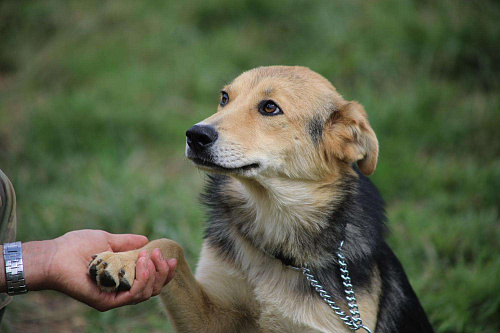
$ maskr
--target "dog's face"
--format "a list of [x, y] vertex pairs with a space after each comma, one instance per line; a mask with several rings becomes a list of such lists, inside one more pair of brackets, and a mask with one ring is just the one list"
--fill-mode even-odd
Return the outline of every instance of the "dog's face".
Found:
[[242, 74], [231, 83], [222, 89], [220, 102], [217, 113], [197, 124], [187, 131], [186, 156], [200, 168], [207, 171], [225, 173], [244, 178], [265, 179], [271, 177], [282, 177], [313, 180], [322, 179], [348, 167], [350, 163], [356, 162], [364, 174], [372, 174], [376, 165], [378, 150], [378, 143], [374, 133], [369, 124], [362, 106], [354, 102], [346, 102], [326, 79], [307, 68], [297, 67], [271, 66], [253, 69]]

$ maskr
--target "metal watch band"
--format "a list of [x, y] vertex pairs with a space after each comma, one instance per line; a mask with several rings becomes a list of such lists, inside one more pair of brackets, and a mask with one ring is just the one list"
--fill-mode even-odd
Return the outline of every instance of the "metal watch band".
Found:
[[21, 242], [16, 242], [12, 243], [8, 243], [4, 244], [3, 252], [4, 256], [7, 290], [7, 294], [11, 295], [15, 295], [27, 293], [27, 287], [26, 287], [24, 270], [22, 256], [22, 251]]

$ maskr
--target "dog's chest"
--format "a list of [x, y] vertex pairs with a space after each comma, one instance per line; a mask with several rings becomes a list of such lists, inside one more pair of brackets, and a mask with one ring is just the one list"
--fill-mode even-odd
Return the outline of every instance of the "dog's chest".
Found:
[[300, 290], [300, 286], [305, 278], [300, 272], [293, 271], [280, 265], [274, 268], [266, 267], [261, 267], [269, 273], [257, 273], [249, 271], [249, 275], [256, 274], [260, 275], [256, 281], [252, 279], [251, 286], [254, 292], [255, 298], [260, 307], [259, 326], [270, 332], [350, 332], [334, 313], [317, 295], [308, 293]]
[[233, 262], [221, 258], [217, 251], [205, 245], [202, 252], [196, 276], [208, 293], [212, 294], [232, 306], [236, 304], [254, 317], [261, 332], [350, 332], [347, 328], [327, 305], [317, 295], [304, 290], [304, 277], [300, 272], [289, 269], [276, 260], [272, 260], [249, 248], [244, 248], [245, 244], [239, 243], [237, 251], [238, 255]]

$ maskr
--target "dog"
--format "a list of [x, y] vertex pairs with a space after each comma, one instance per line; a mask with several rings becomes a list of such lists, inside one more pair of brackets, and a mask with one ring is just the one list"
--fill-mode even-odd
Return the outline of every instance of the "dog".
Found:
[[[345, 101], [327, 79], [305, 67], [272, 66], [255, 68], [242, 74], [222, 89], [218, 109], [215, 114], [190, 128], [186, 133], [186, 156], [200, 169], [210, 174], [202, 200], [208, 211], [208, 222], [195, 277], [185, 259], [180, 245], [169, 239], [154, 240], [142, 249], [160, 248], [165, 258], [177, 258], [178, 264], [173, 280], [161, 290], [160, 297], [176, 332], [347, 332], [355, 329], [376, 332], [433, 332], [432, 328], [398, 260], [383, 238], [386, 233], [384, 203], [377, 189], [368, 178], [375, 170], [378, 157], [378, 140], [360, 103]], [[104, 252], [90, 263], [90, 273], [103, 291], [128, 290], [134, 278], [138, 250], [121, 253]], [[326, 303], [325, 298], [338, 306], [336, 311]]]

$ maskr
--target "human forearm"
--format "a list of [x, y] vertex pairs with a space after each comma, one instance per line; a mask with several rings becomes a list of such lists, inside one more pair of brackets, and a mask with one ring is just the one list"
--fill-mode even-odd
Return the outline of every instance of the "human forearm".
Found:
[[[36, 241], [24, 243], [22, 245], [23, 259], [23, 264], [25, 275], [25, 279], [28, 290], [34, 291], [37, 290], [48, 289], [52, 287], [51, 284], [52, 279], [49, 276], [49, 263], [55, 252], [55, 246], [53, 240], [48, 240], [44, 241]], [[3, 244], [0, 248], [2, 255], [0, 255], [0, 292], [6, 292], [7, 288], [6, 286], [5, 265], [3, 254]]]

